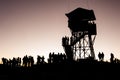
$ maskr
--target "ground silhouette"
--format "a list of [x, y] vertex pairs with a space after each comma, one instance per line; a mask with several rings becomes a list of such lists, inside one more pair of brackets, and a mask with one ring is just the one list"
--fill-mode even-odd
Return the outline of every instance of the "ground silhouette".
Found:
[[[65, 58], [66, 55], [64, 54], [54, 54], [54, 53], [49, 55], [48, 62], [44, 62], [44, 57], [38, 56], [39, 59], [38, 59], [37, 63], [29, 63], [29, 61], [25, 63], [27, 64], [16, 65], [19, 63], [15, 63], [16, 61], [14, 62], [15, 59], [18, 60], [16, 59], [18, 58], [13, 58], [13, 63], [9, 63], [9, 60], [8, 63], [4, 63], [0, 65], [0, 80], [68, 80], [70, 79], [75, 80], [79, 79], [77, 80], [91, 79], [95, 80], [102, 79], [100, 80], [107, 79], [119, 79], [119, 74], [118, 74], [120, 71], [120, 65], [119, 61], [120, 60], [116, 61], [115, 57], [114, 60], [112, 55], [110, 59], [113, 59], [112, 62], [106, 62], [102, 60], [95, 60], [91, 58], [84, 59], [80, 59], [76, 61], [68, 62], [70, 61]], [[33, 65], [28, 65], [31, 64]], [[21, 59], [23, 60], [25, 59]], [[22, 62], [24, 61], [20, 61]]]

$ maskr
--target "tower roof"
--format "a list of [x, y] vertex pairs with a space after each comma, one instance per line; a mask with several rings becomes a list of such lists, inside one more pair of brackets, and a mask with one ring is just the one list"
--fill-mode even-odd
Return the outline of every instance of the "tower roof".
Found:
[[78, 20], [83, 21], [96, 20], [93, 10], [90, 10], [82, 8], [78, 8], [74, 10], [69, 13], [65, 14], [69, 19], [70, 20]]

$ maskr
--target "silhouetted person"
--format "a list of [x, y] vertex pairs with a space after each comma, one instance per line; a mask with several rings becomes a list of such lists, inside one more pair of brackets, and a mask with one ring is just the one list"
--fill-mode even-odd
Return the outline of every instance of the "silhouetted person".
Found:
[[104, 59], [104, 53], [102, 52], [101, 54], [100, 51], [98, 55], [99, 61], [103, 61]]
[[66, 37], [66, 36], [62, 38], [62, 45], [64, 46], [69, 45], [69, 37]]
[[21, 66], [21, 58], [19, 56], [17, 59], [17, 66]]
[[48, 63], [51, 63], [51, 51], [49, 54]]
[[12, 61], [12, 65], [14, 68], [17, 64], [16, 58], [14, 57], [13, 57]]
[[42, 64], [45, 63], [44, 59], [45, 59], [43, 55], [42, 57], [42, 61], [41, 59]]
[[114, 59], [114, 63], [115, 63], [119, 64], [120, 62], [120, 60], [116, 58]]
[[102, 62], [104, 59], [104, 53], [102, 51], [101, 58], [102, 56]]
[[6, 65], [8, 64], [8, 60], [7, 59], [3, 57], [2, 60], [3, 64]]
[[44, 64], [45, 63], [44, 58], [45, 60], [44, 56], [40, 57], [42, 56], [38, 56], [37, 59], [37, 64], [39, 65], [40, 64]]
[[31, 56], [29, 56], [29, 65], [28, 63], [29, 67], [34, 65], [34, 58]]
[[73, 44], [74, 40], [74, 39], [73, 35], [70, 39], [70, 44]]
[[23, 57], [23, 66], [27, 67], [28, 65], [28, 59], [27, 55]]
[[112, 53], [110, 54], [111, 58], [110, 56], [110, 62], [113, 63], [114, 61], [114, 54]]
[[100, 55], [101, 53], [99, 51], [98, 56], [100, 62]]
[[37, 59], [37, 65], [41, 64], [40, 63], [40, 60], [41, 58], [38, 54]]
[[10, 58], [8, 61], [8, 65], [12, 66], [10, 65], [12, 65], [12, 60]]
[[101, 61], [101, 57], [102, 59], [101, 54], [100, 51], [98, 55], [99, 61]]

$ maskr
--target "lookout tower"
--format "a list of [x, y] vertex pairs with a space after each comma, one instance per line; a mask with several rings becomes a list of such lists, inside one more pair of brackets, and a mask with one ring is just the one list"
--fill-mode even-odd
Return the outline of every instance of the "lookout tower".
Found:
[[91, 10], [80, 8], [78, 8], [74, 10], [69, 13], [65, 14], [68, 18], [68, 28], [69, 28], [71, 32], [71, 35], [70, 39], [69, 37], [63, 37], [62, 42], [62, 44], [68, 59], [70, 60], [83, 59], [87, 58], [88, 57], [92, 57], [94, 60], [95, 56], [93, 45], [95, 40], [96, 34], [97, 36], [96, 26], [95, 22], [96, 18], [93, 10]]

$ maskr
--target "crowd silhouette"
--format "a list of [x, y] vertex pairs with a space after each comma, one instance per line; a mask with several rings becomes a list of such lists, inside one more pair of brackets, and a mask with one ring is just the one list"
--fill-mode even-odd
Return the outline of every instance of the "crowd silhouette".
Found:
[[21, 58], [19, 57], [15, 58], [14, 56], [13, 59], [8, 59], [3, 57], [2, 60], [3, 65], [8, 65], [17, 66], [21, 66]]
[[49, 63], [47, 64], [52, 63], [58, 64], [56, 63], [60, 64], [58, 63], [65, 63], [63, 62], [67, 59], [65, 54], [61, 53], [55, 54], [54, 52], [52, 53], [50, 52], [48, 60], [48, 62], [45, 62], [45, 57], [43, 56], [37, 55], [37, 62], [35, 63], [34, 58], [35, 57], [26, 55], [22, 58], [18, 57], [17, 58], [13, 57], [13, 59], [8, 59], [4, 57], [2, 59], [2, 64], [4, 65], [13, 66], [17, 66], [30, 67], [34, 65], [39, 65]]
[[66, 55], [61, 53], [56, 54], [53, 52], [54, 53], [50, 53], [49, 56], [48, 63], [56, 63], [54, 64], [64, 63], [64, 62], [66, 59]]
[[27, 56], [27, 55], [23, 57], [23, 66], [28, 67], [29, 66], [33, 66], [34, 62], [34, 60], [32, 56]]
[[[4, 57], [2, 59], [2, 64], [5, 65], [14, 66], [12, 67], [17, 66], [30, 67], [34, 65], [48, 64], [52, 64], [50, 63], [55, 64], [59, 64], [67, 62], [65, 61], [70, 61], [68, 60], [67, 59], [67, 55], [63, 53], [54, 54], [56, 53], [53, 52], [52, 54], [50, 51], [49, 58], [46, 60], [48, 60], [46, 63], [45, 58], [46, 57], [38, 55], [37, 58], [37, 62], [35, 63], [34, 58], [35, 57], [26, 55], [22, 58], [18, 57], [17, 58], [13, 57], [12, 59], [8, 59]], [[115, 58], [113, 53], [110, 54], [110, 59], [109, 63], [120, 63], [120, 60], [116, 58]], [[98, 60], [99, 58], [98, 62], [105, 62], [104, 59], [104, 53], [103, 52], [99, 52], [98, 55]]]

